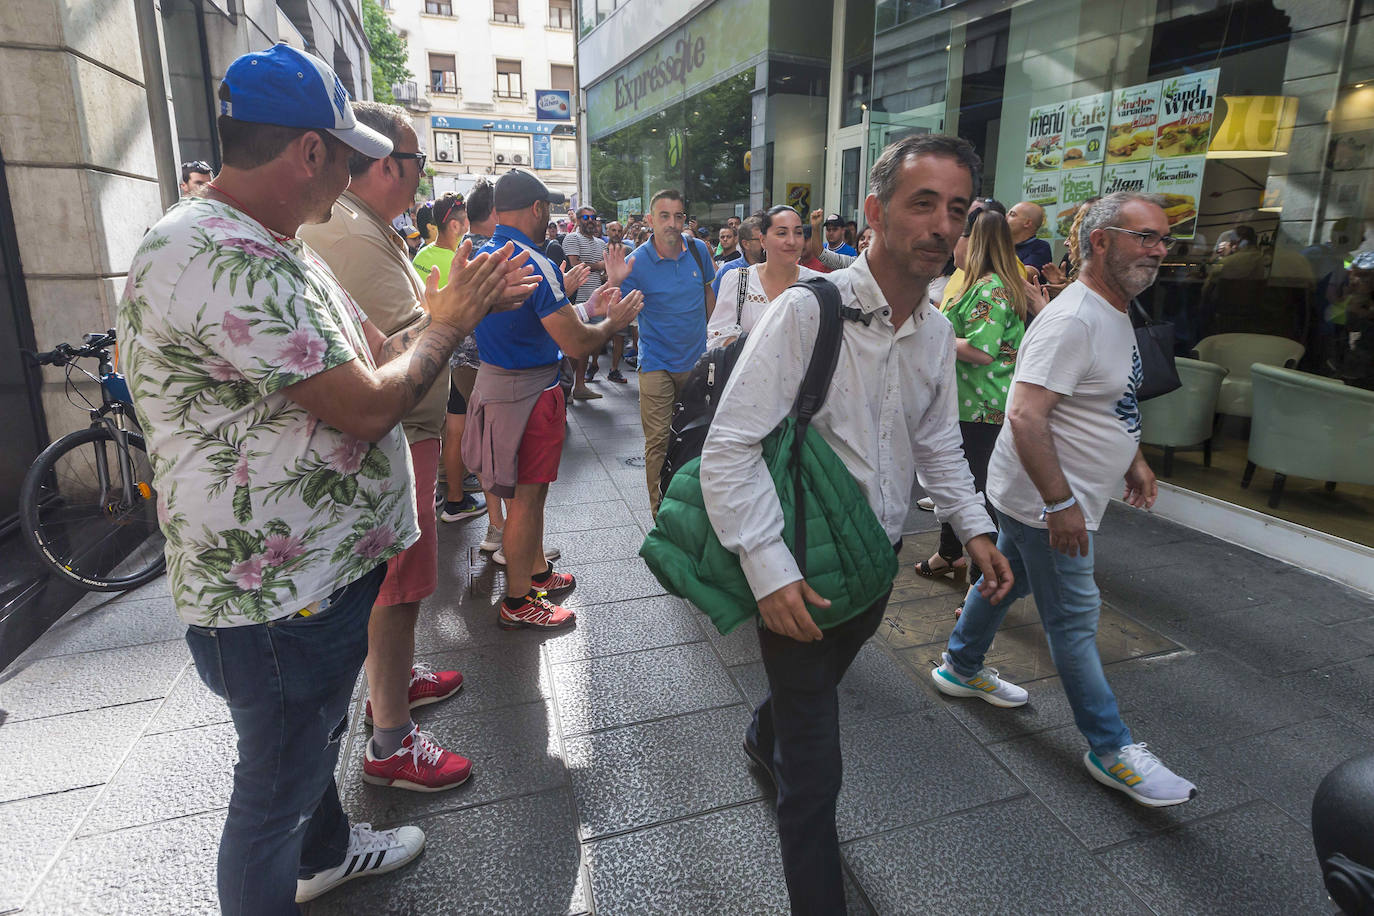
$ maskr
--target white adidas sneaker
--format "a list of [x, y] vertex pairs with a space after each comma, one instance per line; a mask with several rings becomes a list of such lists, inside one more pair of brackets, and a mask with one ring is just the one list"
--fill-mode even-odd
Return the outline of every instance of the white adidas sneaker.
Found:
[[943, 663], [932, 670], [932, 679], [937, 690], [949, 696], [958, 697], [978, 697], [997, 707], [1012, 708], [1024, 705], [1028, 699], [1028, 691], [1001, 678], [996, 669], [984, 667], [972, 677], [964, 678], [952, 668], [948, 653], [942, 653]]
[[1116, 753], [1101, 758], [1090, 750], [1085, 752], [1084, 763], [1089, 773], [1096, 781], [1126, 794], [1143, 806], [1160, 807], [1182, 804], [1196, 797], [1198, 790], [1194, 784], [1179, 776], [1166, 766], [1142, 742], [1121, 747]]
[[349, 847], [343, 860], [338, 866], [305, 879], [297, 879], [296, 903], [303, 903], [321, 896], [341, 884], [358, 877], [379, 875], [397, 869], [416, 858], [425, 846], [425, 834], [419, 827], [404, 826], [388, 830], [373, 830], [369, 823], [354, 823], [351, 829]]

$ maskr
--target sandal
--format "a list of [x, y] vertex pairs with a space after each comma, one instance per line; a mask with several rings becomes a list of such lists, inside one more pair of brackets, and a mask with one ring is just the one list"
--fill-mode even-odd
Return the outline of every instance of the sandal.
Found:
[[957, 580], [963, 578], [967, 572], [967, 560], [963, 557], [956, 558], [953, 562], [937, 554], [938, 558], [946, 565], [939, 567], [932, 567], [929, 559], [918, 562], [915, 566], [915, 571], [921, 576], [929, 579], [946, 578], [952, 577]]

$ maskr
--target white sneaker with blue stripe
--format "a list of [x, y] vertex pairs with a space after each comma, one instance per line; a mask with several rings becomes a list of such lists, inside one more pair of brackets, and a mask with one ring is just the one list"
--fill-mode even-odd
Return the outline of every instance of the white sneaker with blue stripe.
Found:
[[321, 896], [339, 885], [355, 878], [386, 873], [407, 864], [419, 855], [425, 844], [425, 835], [419, 827], [404, 826], [387, 830], [373, 830], [368, 823], [354, 823], [351, 827], [349, 847], [342, 862], [337, 866], [304, 879], [298, 879], [295, 901], [303, 903]]
[[997, 669], [985, 667], [971, 677], [963, 677], [953, 669], [948, 653], [942, 653], [943, 663], [932, 670], [932, 679], [938, 691], [952, 697], [978, 697], [997, 707], [1012, 708], [1024, 705], [1028, 699], [1027, 691], [999, 677]]
[[1090, 775], [1098, 782], [1123, 792], [1140, 804], [1153, 807], [1162, 807], [1186, 803], [1198, 794], [1194, 784], [1176, 774], [1166, 766], [1142, 742], [1122, 747], [1114, 754], [1101, 758], [1090, 750], [1085, 752], [1084, 761]]

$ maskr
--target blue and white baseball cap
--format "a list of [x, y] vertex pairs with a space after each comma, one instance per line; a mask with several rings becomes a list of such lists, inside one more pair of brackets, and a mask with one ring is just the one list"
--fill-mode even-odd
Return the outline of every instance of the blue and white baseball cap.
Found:
[[333, 71], [323, 60], [280, 42], [267, 50], [243, 54], [228, 67], [221, 89], [221, 114], [240, 121], [301, 128], [325, 130], [353, 149], [371, 158], [382, 158], [392, 153], [393, 143], [382, 134], [356, 121], [347, 92]]

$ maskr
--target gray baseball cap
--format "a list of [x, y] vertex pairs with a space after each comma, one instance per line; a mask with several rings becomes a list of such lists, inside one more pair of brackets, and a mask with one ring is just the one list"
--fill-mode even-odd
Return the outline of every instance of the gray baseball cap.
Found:
[[562, 205], [566, 203], [566, 197], [561, 193], [552, 191], [538, 178], [530, 172], [514, 169], [499, 177], [495, 183], [494, 196], [494, 211], [505, 212], [520, 210], [540, 201], [546, 201], [554, 205]]

